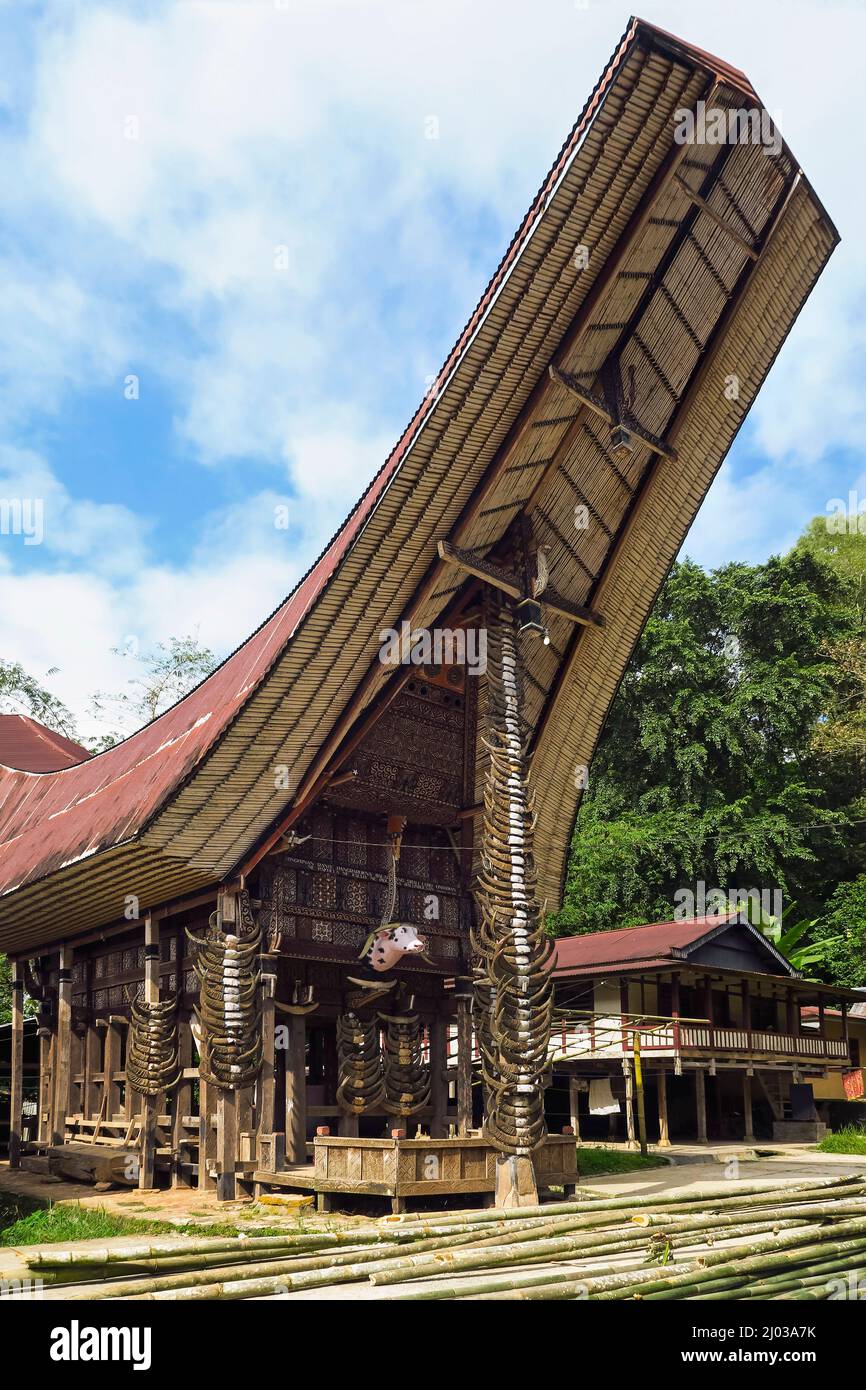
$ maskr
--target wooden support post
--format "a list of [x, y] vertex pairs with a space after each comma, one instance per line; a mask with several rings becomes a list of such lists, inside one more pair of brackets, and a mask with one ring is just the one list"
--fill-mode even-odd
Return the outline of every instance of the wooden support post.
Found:
[[569, 1085], [569, 1101], [570, 1123], [575, 1135], [576, 1142], [580, 1142], [579, 1099], [578, 1079], [575, 1075], [570, 1074], [568, 1079]]
[[197, 1186], [199, 1190], [215, 1190], [216, 1180], [212, 1171], [216, 1165], [216, 1135], [214, 1127], [214, 1107], [217, 1089], [201, 1078], [199, 1084], [199, 1137]]
[[21, 964], [12, 962], [11, 989], [12, 993], [11, 1048], [9, 1163], [11, 1168], [20, 1168], [23, 1118], [23, 1062], [24, 984]]
[[262, 1064], [257, 1086], [257, 1153], [258, 1141], [274, 1133], [276, 1079], [275, 1062], [275, 1008], [276, 974], [262, 970], [260, 978], [260, 990], [262, 1045]]
[[743, 1074], [744, 1135], [744, 1139], [750, 1142], [754, 1140], [752, 1096], [752, 1078], [746, 1070]]
[[[787, 1032], [795, 1037], [799, 1034], [799, 1011], [797, 1005], [795, 991], [789, 987], [786, 990], [786, 1010]], [[819, 1018], [821, 1009], [819, 1004]]]
[[[144, 1095], [142, 1099], [141, 1116], [139, 1189], [145, 1191], [153, 1189], [155, 1184], [156, 1128], [159, 1100], [159, 1096]], [[159, 945], [160, 930], [159, 922], [149, 915], [145, 918], [144, 931], [145, 950], [144, 971], [144, 1003], [155, 1004], [159, 1001], [160, 950]], [[127, 1037], [127, 1049], [130, 1043]]]
[[192, 1100], [192, 1080], [182, 1074], [192, 1067], [192, 1038], [189, 1020], [179, 1015], [178, 1020], [178, 1057], [181, 1070], [181, 1078], [173, 1091], [172, 1126], [172, 1165], [171, 1188], [187, 1188], [191, 1186], [189, 1173], [190, 1151], [188, 1145], [188, 1130], [183, 1120], [190, 1115]]
[[671, 1143], [669, 1133], [666, 1082], [666, 1072], [662, 1067], [657, 1074], [659, 1126], [659, 1147], [669, 1147]]
[[431, 1138], [446, 1138], [447, 1127], [446, 1120], [448, 1097], [447, 1072], [447, 1044], [445, 1020], [437, 1014], [430, 1026], [430, 1043], [431, 1093], [432, 1113], [430, 1127]]
[[39, 1106], [37, 1138], [40, 1145], [49, 1144], [52, 1133], [52, 1110], [53, 1078], [52, 1058], [55, 1036], [53, 1030], [43, 1025], [38, 1029], [39, 1045]]
[[84, 1043], [84, 1075], [82, 1112], [85, 1118], [93, 1118], [101, 1111], [104, 1089], [97, 1080], [97, 1076], [100, 1071], [101, 1051], [102, 1041], [99, 1033], [91, 1019], [87, 1025]]
[[469, 996], [457, 996], [457, 1131], [459, 1137], [467, 1137], [472, 1130], [473, 1120], [472, 1087], [472, 1032], [471, 1001]]
[[65, 1141], [66, 1118], [69, 1104], [70, 1090], [72, 996], [72, 977], [73, 949], [64, 945], [60, 951], [58, 990], [58, 1018], [55, 1063], [55, 1086], [52, 1128], [52, 1143], [56, 1145]]
[[104, 1109], [106, 1118], [111, 1119], [116, 1117], [120, 1108], [120, 1095], [119, 1084], [115, 1079], [116, 1073], [120, 1070], [121, 1052], [121, 1035], [119, 1025], [109, 1018], [105, 1030], [103, 1058], [103, 1091], [106, 1098]]
[[625, 1080], [625, 1105], [627, 1144], [630, 1149], [637, 1149], [638, 1145], [636, 1137], [634, 1095], [634, 1080], [630, 1058], [622, 1058], [622, 1069]]
[[643, 1155], [647, 1155], [647, 1137], [644, 1088], [640, 1046], [640, 1032], [636, 1028], [633, 1035], [634, 1073], [637, 1107], [638, 1129], [640, 1150]]
[[289, 1015], [289, 1044], [285, 1056], [285, 1118], [286, 1156], [288, 1164], [305, 1164], [307, 1160], [306, 1145], [306, 1025], [304, 1015]]
[[216, 1163], [217, 1170], [216, 1189], [218, 1201], [234, 1201], [237, 1195], [236, 1172], [237, 1147], [238, 1143], [237, 1106], [237, 1092], [220, 1088], [217, 1093]]
[[704, 1071], [699, 1068], [695, 1072], [696, 1118], [697, 1140], [701, 1143], [707, 1143], [706, 1091]]

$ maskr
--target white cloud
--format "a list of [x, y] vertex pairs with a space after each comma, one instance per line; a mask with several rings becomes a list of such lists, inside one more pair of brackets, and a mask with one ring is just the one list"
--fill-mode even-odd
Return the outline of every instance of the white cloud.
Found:
[[[40, 489], [49, 523], [38, 557], [0, 544], [2, 649], [39, 672], [59, 664], [58, 692], [79, 712], [95, 687], [117, 688], [127, 669], [109, 650], [133, 633], [145, 646], [191, 630], [221, 653], [238, 642], [284, 596], [377, 470], [473, 305], [621, 31], [627, 13], [613, 4], [547, 0], [544, 23], [527, 24], [524, 0], [242, 0], [135, 6], [104, 1], [47, 8], [27, 44], [14, 44], [0, 86], [14, 117], [1, 134], [8, 224], [20, 247], [0, 265], [0, 372], [5, 384], [0, 426], [19, 447], [0, 455], [0, 488]], [[802, 527], [804, 498], [829, 449], [859, 448], [863, 433], [864, 198], [852, 111], [866, 12], [841, 0], [816, 8], [809, 0], [740, 0], [699, 13], [681, 0], [657, 0], [652, 19], [747, 70], [846, 236], [755, 406], [748, 440], [768, 461], [744, 478], [724, 467], [686, 547], [708, 564], [783, 548]], [[165, 563], [156, 526], [120, 505], [93, 502], [56, 478], [27, 437], [27, 420], [53, 411], [60, 432], [67, 401], [130, 370], [160, 378], [172, 396], [178, 445], [195, 468], [253, 459], [273, 470], [242, 502], [184, 520], [187, 559]], [[272, 509], [290, 500], [290, 531], [276, 531]], [[438, 140], [424, 138], [429, 116], [438, 121]], [[285, 270], [274, 261], [281, 246], [289, 251]]]

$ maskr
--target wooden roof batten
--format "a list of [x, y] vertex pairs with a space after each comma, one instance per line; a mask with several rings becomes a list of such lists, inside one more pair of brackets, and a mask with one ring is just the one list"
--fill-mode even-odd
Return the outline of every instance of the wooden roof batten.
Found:
[[[127, 742], [129, 758], [142, 741], [160, 745], [140, 760], [154, 790], [141, 811], [130, 801], [118, 840], [103, 807], [111, 769], [124, 762], [124, 746], [92, 759], [88, 783], [76, 768], [52, 806], [38, 786], [13, 814], [7, 839], [18, 859], [0, 897], [0, 948], [46, 939], [45, 921], [62, 909], [70, 928], [111, 920], [121, 883], [146, 881], [142, 903], [158, 901], [159, 868], [176, 897], [242, 871], [277, 825], [296, 818], [342, 770], [357, 727], [372, 714], [391, 676], [370, 654], [381, 626], [434, 626], [477, 580], [454, 571], [455, 551], [499, 565], [497, 546], [516, 521], [525, 517], [552, 557], [551, 572], [570, 612], [549, 609], [551, 646], [527, 649], [527, 702], [538, 800], [543, 894], [556, 906], [577, 798], [562, 770], [569, 758], [587, 764], [636, 637], [694, 512], [838, 237], [785, 145], [777, 161], [738, 145], [724, 151], [725, 187], [673, 135], [673, 113], [682, 106], [758, 100], [743, 75], [640, 22], [633, 20], [431, 395], [346, 525], [287, 603], [193, 695]], [[615, 429], [640, 422], [628, 457], [617, 458], [600, 416], [549, 374], [550, 364], [586, 391], [598, 384]], [[741, 400], [720, 407], [719, 371], [729, 346], [743, 374]], [[46, 801], [58, 850], [41, 866], [39, 815]], [[752, 257], [716, 221], [730, 214], [728, 183]], [[698, 194], [716, 216], [687, 196], [676, 178], [696, 164], [703, 170]], [[275, 795], [271, 768], [279, 762], [292, 768], [289, 790]], [[588, 527], [576, 537], [568, 517], [580, 498], [587, 504]], [[770, 222], [786, 228], [787, 265], [773, 250]], [[575, 242], [590, 246], [590, 269], [579, 272], [570, 264]], [[220, 681], [234, 702], [217, 709], [204, 698]], [[160, 782], [158, 762], [172, 758], [180, 771]], [[31, 843], [40, 869], [33, 877], [22, 855]], [[116, 781], [121, 793], [137, 773], [121, 766]], [[646, 447], [654, 438], [668, 446], [665, 455]]]

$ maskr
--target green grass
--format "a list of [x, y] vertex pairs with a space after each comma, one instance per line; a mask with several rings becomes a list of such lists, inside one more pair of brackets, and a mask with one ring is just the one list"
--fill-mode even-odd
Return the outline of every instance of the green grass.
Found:
[[825, 1136], [817, 1146], [820, 1151], [834, 1153], [861, 1155], [866, 1155], [866, 1129], [856, 1125], [850, 1124]]
[[578, 1170], [581, 1177], [631, 1172], [650, 1168], [664, 1167], [668, 1164], [665, 1159], [652, 1154], [644, 1155], [635, 1151], [619, 1148], [595, 1148], [579, 1147], [577, 1155]]
[[[0, 1246], [24, 1246], [135, 1235], [204, 1236], [235, 1236], [240, 1233], [237, 1225], [230, 1223], [215, 1223], [211, 1225], [186, 1224], [180, 1225], [160, 1221], [116, 1216], [101, 1208], [84, 1207], [74, 1203], [63, 1203], [46, 1207], [27, 1199], [0, 1193]], [[285, 1229], [269, 1227], [255, 1230], [255, 1235], [281, 1235]]]

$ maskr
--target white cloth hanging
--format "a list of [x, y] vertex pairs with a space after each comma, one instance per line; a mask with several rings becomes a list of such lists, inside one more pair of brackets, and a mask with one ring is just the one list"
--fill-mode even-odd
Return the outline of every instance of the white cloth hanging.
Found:
[[620, 1103], [612, 1094], [611, 1083], [609, 1078], [591, 1079], [589, 1090], [589, 1113], [595, 1115], [620, 1114]]

